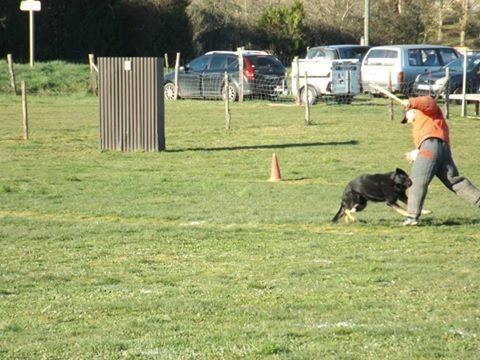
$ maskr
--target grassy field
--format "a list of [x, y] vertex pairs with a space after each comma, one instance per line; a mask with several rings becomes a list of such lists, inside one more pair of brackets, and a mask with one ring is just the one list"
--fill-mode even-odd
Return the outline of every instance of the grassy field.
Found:
[[[318, 104], [312, 108], [313, 125], [304, 126], [302, 108], [263, 102], [232, 104], [232, 130], [225, 131], [222, 102], [181, 101], [166, 104], [166, 151], [161, 153], [99, 151], [98, 98], [83, 95], [30, 97], [30, 141], [22, 140], [20, 97], [0, 96], [0, 358], [11, 359], [357, 359], [475, 359], [480, 351], [480, 210], [467, 205], [434, 179], [425, 205], [434, 213], [423, 218], [419, 227], [400, 227], [402, 218], [383, 204], [370, 204], [354, 224], [330, 224], [346, 182], [359, 174], [390, 171], [397, 167], [410, 170], [402, 154], [412, 148], [410, 128], [400, 125], [400, 108], [394, 122], [387, 120], [386, 101], [360, 97], [351, 105]], [[480, 186], [478, 156], [480, 120], [460, 118], [456, 107], [450, 123], [455, 158], [460, 171]], [[268, 182], [272, 152], [277, 154], [282, 175], [281, 183]]]
[[[27, 85], [28, 93], [33, 94], [51, 95], [56, 94], [87, 93], [90, 78], [89, 65], [69, 63], [62, 61], [51, 61], [47, 62], [37, 62], [32, 69], [29, 64], [15, 63], [14, 70], [17, 93], [21, 94], [21, 81], [25, 81]], [[7, 62], [5, 61], [0, 61], [0, 93], [13, 93]]]

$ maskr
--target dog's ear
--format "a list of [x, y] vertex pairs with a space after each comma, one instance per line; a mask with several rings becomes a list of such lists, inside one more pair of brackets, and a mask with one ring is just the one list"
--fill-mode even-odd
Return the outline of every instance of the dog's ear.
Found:
[[392, 172], [391, 177], [391, 179], [395, 182], [400, 181], [402, 181], [398, 179], [406, 178], [410, 177], [409, 176], [404, 170], [400, 168], [396, 168], [394, 172]]

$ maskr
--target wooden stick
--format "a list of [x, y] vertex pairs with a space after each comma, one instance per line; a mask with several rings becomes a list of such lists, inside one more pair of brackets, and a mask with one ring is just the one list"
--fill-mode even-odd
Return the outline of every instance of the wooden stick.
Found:
[[308, 92], [309, 94], [308, 87], [308, 74], [305, 70], [305, 99], [304, 97], [305, 105], [305, 124], [310, 126], [311, 122], [310, 109], [310, 105], [308, 97]]
[[389, 91], [374, 83], [369, 83], [370, 87], [371, 87], [375, 89], [388, 97], [403, 105], [405, 100], [403, 100], [399, 98]]
[[243, 73], [244, 69], [243, 52], [243, 48], [238, 46], [237, 51], [238, 60], [239, 68], [238, 76], [239, 82], [238, 80], [239, 86], [239, 92], [238, 99], [239, 103], [242, 103], [244, 99], [244, 79], [243, 81], [244, 76]]
[[294, 68], [295, 74], [294, 72], [295, 85], [297, 93], [296, 98], [296, 105], [300, 106], [301, 105], [300, 82], [300, 77], [299, 62], [299, 58], [297, 55], [294, 59], [294, 64], [295, 64]]
[[27, 103], [27, 98], [26, 81], [22, 81], [21, 83], [22, 97], [22, 104], [23, 120], [24, 140], [28, 140], [29, 138], [28, 118]]
[[[389, 114], [390, 120], [394, 121], [394, 100], [392, 99], [390, 99], [389, 110]], [[392, 83], [391, 72], [389, 72], [388, 85], [388, 89], [390, 93], [392, 90]]]
[[231, 115], [229, 101], [229, 83], [228, 74], [229, 73], [225, 72], [224, 79], [224, 95], [225, 109], [225, 113], [226, 129], [228, 130], [230, 129], [231, 119]]
[[178, 79], [180, 63], [180, 52], [177, 52], [176, 54], [175, 71], [174, 80], [175, 90], [174, 99], [177, 100], [178, 98]]
[[15, 95], [17, 95], [17, 91], [15, 77], [13, 62], [13, 59], [11, 54], [7, 54], [8, 70], [9, 68], [10, 80], [12, 89]]
[[164, 55], [164, 67], [167, 69], [169, 69], [169, 64], [168, 55], [166, 52]]
[[88, 56], [89, 58], [90, 72], [89, 89], [93, 94], [98, 95], [98, 68], [95, 64], [95, 61], [94, 54], [89, 54]]

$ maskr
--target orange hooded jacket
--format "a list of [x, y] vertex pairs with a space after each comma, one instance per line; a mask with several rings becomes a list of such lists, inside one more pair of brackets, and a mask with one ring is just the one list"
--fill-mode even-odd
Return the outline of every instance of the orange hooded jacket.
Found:
[[407, 109], [413, 109], [417, 110], [414, 119], [412, 132], [413, 136], [413, 141], [416, 148], [419, 148], [423, 141], [429, 138], [438, 138], [444, 141], [448, 144], [450, 144], [449, 133], [449, 129], [442, 112], [433, 98], [429, 96], [422, 96], [416, 97], [409, 98], [408, 102]]

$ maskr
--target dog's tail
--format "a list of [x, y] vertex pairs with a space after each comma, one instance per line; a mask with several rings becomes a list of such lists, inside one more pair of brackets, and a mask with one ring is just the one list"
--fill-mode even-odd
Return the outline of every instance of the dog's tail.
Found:
[[344, 203], [342, 203], [338, 211], [334, 217], [332, 218], [331, 222], [333, 223], [337, 223], [339, 219], [343, 217], [345, 213], [345, 208], [343, 204]]

